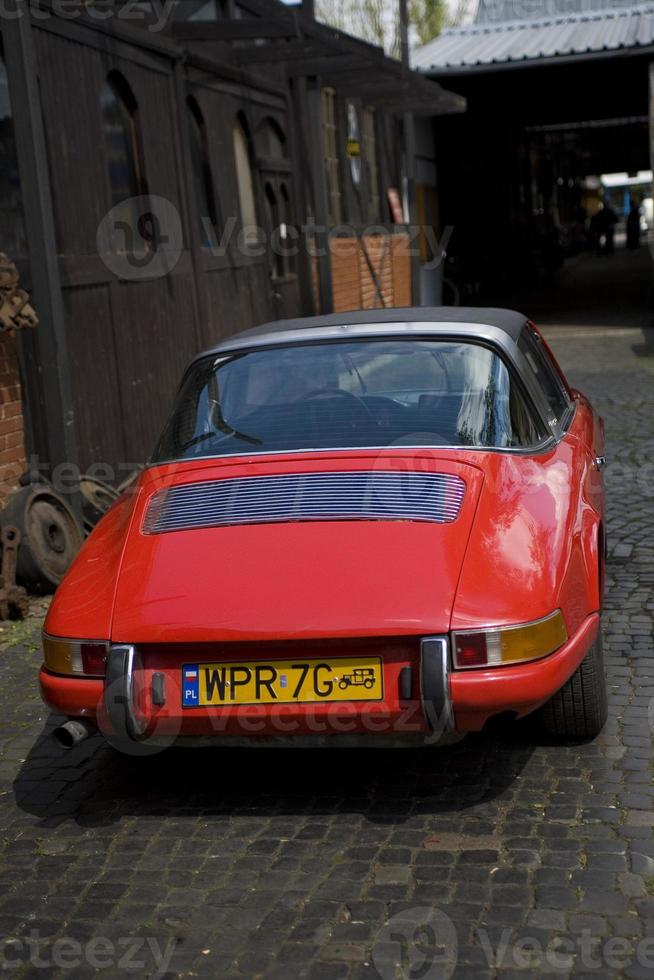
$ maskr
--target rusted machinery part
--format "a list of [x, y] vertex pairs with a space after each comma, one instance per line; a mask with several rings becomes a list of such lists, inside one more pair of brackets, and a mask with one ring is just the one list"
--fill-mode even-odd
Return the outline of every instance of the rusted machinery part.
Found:
[[18, 549], [22, 538], [19, 529], [12, 525], [5, 525], [0, 535], [2, 546], [2, 555], [0, 581], [0, 619], [22, 619], [28, 614], [29, 602], [26, 589], [16, 584], [16, 568]]
[[3, 528], [10, 525], [17, 528], [21, 536], [21, 544], [18, 552], [16, 570], [17, 581], [31, 592], [44, 595], [53, 592], [63, 577], [83, 541], [82, 531], [73, 512], [63, 497], [47, 485], [37, 484], [19, 488], [8, 497], [0, 514], [0, 524]]
[[17, 269], [14, 263], [5, 252], [0, 252], [0, 331], [11, 331], [22, 328], [35, 328], [38, 324], [38, 317], [30, 303], [28, 294], [19, 287], [19, 278]]
[[119, 496], [119, 492], [112, 486], [94, 477], [84, 474], [80, 479], [80, 490], [82, 501], [82, 510], [85, 532], [89, 533]]

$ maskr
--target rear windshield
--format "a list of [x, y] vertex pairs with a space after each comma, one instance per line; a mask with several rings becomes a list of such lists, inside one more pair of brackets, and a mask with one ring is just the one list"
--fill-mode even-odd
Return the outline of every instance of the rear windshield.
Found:
[[501, 357], [491, 350], [473, 343], [410, 339], [319, 343], [258, 350], [204, 360], [192, 368], [185, 381], [152, 462], [247, 453], [371, 447], [416, 446], [448, 446], [500, 448], [532, 446], [545, 436]]

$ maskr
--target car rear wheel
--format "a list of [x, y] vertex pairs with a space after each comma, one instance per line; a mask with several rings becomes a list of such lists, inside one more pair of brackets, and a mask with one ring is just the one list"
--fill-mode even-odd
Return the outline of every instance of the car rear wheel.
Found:
[[601, 632], [578, 668], [569, 680], [538, 712], [538, 718], [541, 725], [547, 733], [563, 738], [592, 738], [599, 734], [606, 722], [608, 711], [606, 682]]

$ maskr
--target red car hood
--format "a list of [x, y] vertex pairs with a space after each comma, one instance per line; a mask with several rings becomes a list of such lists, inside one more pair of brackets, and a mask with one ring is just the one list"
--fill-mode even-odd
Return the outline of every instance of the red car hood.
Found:
[[[219, 640], [258, 640], [422, 634], [447, 630], [483, 478], [479, 468], [441, 453], [427, 451], [415, 454], [361, 455], [287, 457], [260, 461], [214, 461], [156, 468], [145, 474], [120, 569], [115, 598], [112, 634], [113, 642], [207, 642]], [[159, 489], [207, 480], [281, 474], [355, 471], [371, 469], [447, 473], [459, 476], [465, 482], [465, 494], [458, 518], [451, 523], [381, 520], [311, 521], [243, 525], [145, 534], [141, 528], [152, 495]]]

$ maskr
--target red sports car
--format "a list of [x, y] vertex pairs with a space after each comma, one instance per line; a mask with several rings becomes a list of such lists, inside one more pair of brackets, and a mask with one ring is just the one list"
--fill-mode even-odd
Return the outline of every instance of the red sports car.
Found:
[[548, 732], [571, 738], [596, 736], [605, 722], [607, 707], [600, 629], [605, 557], [602, 422], [583, 395], [569, 387], [540, 332], [521, 314], [504, 310], [436, 308], [379, 310], [273, 323], [239, 334], [196, 358], [184, 375], [175, 406], [154, 454], [134, 488], [123, 495], [91, 534], [55, 595], [45, 625], [41, 687], [46, 704], [70, 719], [57, 733], [63, 744], [73, 744], [95, 727], [122, 743], [200, 739], [223, 743], [382, 744], [437, 742], [449, 734], [479, 730], [495, 716], [519, 718], [537, 710]]

